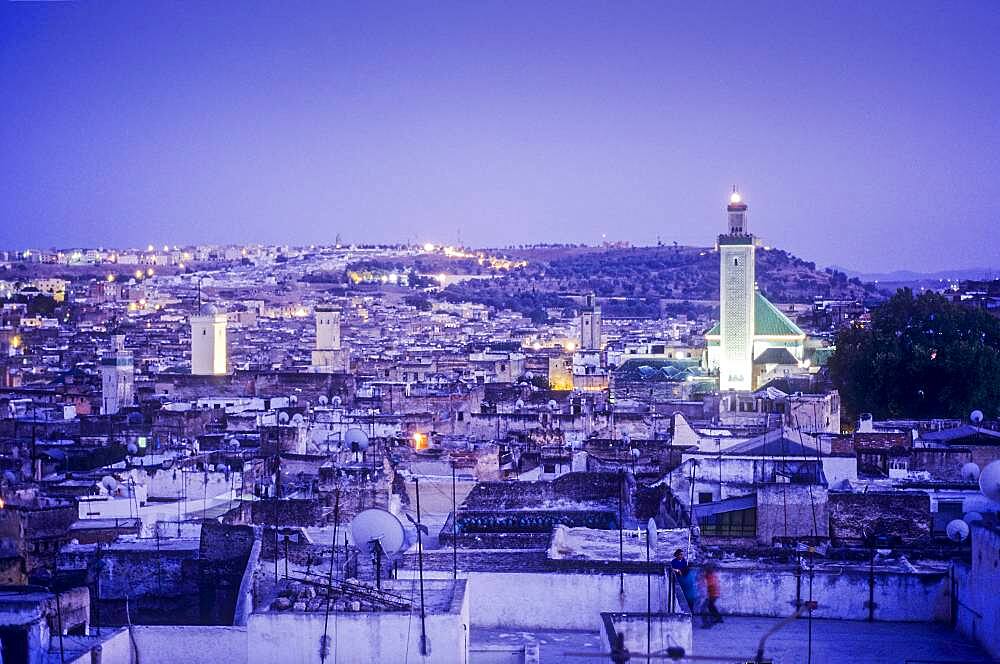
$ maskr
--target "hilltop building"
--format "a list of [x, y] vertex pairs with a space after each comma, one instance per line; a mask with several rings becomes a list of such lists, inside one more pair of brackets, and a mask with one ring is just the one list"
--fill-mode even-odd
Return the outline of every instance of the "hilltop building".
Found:
[[227, 327], [228, 317], [214, 305], [206, 304], [201, 309], [199, 315], [191, 317], [192, 340], [191, 349], [191, 374], [196, 375], [225, 375], [228, 371], [227, 340]]
[[728, 232], [718, 237], [720, 260], [720, 321], [705, 334], [707, 348], [706, 359], [708, 370], [718, 371], [720, 390], [751, 391], [763, 383], [762, 379], [775, 374], [781, 367], [797, 369], [804, 360], [806, 334], [757, 290], [755, 278], [755, 241], [747, 226], [748, 207], [738, 192], [734, 191], [727, 206]]

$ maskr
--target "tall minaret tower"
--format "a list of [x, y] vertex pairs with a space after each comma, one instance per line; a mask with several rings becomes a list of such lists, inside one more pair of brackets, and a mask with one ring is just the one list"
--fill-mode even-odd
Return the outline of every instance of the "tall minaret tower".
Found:
[[602, 331], [601, 308], [597, 301], [596, 294], [592, 292], [586, 296], [586, 302], [585, 307], [581, 313], [580, 324], [580, 348], [583, 350], [602, 350]]
[[747, 206], [735, 186], [727, 207], [728, 219], [728, 233], [720, 235], [718, 241], [720, 257], [720, 358], [719, 373], [721, 390], [752, 390], [752, 372], [755, 304], [755, 265], [754, 240], [747, 227]]
[[207, 304], [202, 306], [198, 315], [191, 316], [190, 320], [192, 332], [191, 355], [191, 374], [196, 375], [223, 375], [228, 373], [227, 340], [227, 315], [219, 310], [215, 305]]

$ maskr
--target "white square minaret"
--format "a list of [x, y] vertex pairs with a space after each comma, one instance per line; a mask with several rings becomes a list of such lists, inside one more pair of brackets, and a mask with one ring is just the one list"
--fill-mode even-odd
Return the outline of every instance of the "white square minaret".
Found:
[[734, 190], [727, 208], [728, 216], [728, 233], [719, 236], [720, 270], [720, 353], [719, 373], [720, 389], [748, 391], [752, 389], [753, 343], [754, 339], [755, 267], [754, 238], [747, 230], [746, 219], [747, 205], [743, 202], [739, 193]]
[[227, 315], [210, 303], [202, 307], [199, 315], [191, 317], [192, 340], [191, 347], [191, 374], [196, 375], [223, 375], [228, 373], [227, 340]]

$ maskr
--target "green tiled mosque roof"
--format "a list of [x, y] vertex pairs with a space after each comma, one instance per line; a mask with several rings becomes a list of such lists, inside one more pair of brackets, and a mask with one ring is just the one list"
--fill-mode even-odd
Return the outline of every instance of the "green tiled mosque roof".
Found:
[[[804, 336], [803, 331], [783, 313], [772, 304], [758, 291], [755, 295], [754, 336]], [[706, 334], [706, 336], [720, 336], [720, 323], [717, 322]]]

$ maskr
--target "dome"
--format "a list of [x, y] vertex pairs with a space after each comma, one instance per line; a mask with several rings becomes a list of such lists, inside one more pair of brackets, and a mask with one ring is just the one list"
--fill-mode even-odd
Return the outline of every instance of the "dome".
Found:
[[206, 303], [201, 306], [200, 314], [205, 315], [215, 315], [220, 313], [219, 308], [215, 305], [210, 303]]

